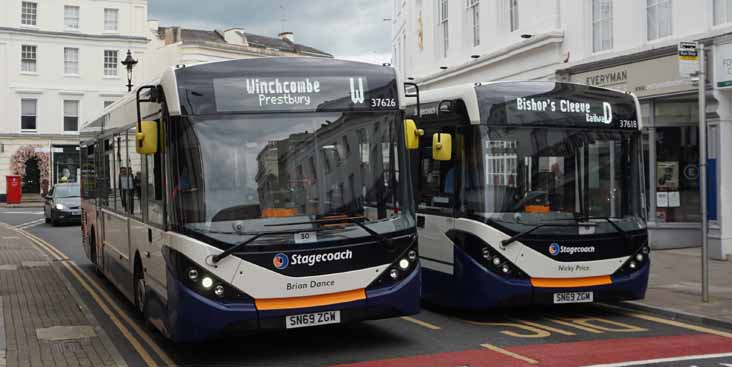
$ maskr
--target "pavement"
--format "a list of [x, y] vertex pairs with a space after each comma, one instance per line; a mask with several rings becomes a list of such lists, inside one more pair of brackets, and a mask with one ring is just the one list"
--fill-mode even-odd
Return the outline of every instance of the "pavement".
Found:
[[0, 366], [14, 367], [19, 366], [127, 366], [126, 362], [115, 348], [104, 330], [81, 300], [80, 296], [60, 271], [60, 264], [54, 261], [26, 238], [20, 235], [15, 228], [2, 223], [0, 227]]
[[[566, 307], [540, 307], [468, 313], [427, 307], [416, 316], [335, 326], [253, 334], [249, 336], [227, 338], [196, 344], [174, 344], [144, 325], [132, 304], [108, 281], [99, 275], [83, 253], [79, 226], [52, 227], [42, 221], [42, 210], [0, 208], [0, 221], [13, 226], [15, 236], [0, 233], [0, 237], [16, 237], [28, 257], [8, 262], [20, 271], [58, 270], [61, 278], [40, 278], [47, 282], [53, 281], [49, 295], [55, 305], [75, 304], [78, 310], [89, 310], [85, 319], [69, 322], [56, 321], [29, 327], [25, 334], [46, 338], [33, 344], [60, 343], [52, 339], [74, 336], [83, 340], [104, 340], [106, 335], [112, 341], [100, 352], [115, 361], [119, 354], [127, 366], [328, 366], [373, 367], [432, 366], [436, 367], [577, 366], [648, 366], [709, 367], [732, 366], [732, 328], [691, 320], [683, 320], [665, 313], [630, 310], [625, 306], [581, 305]], [[32, 353], [12, 354], [6, 365], [34, 366]], [[34, 320], [33, 307], [17, 310], [12, 319]], [[6, 273], [0, 271], [0, 303], [6, 308]], [[656, 252], [654, 266], [663, 267], [666, 260], [663, 252]], [[5, 317], [5, 330], [15, 326]], [[24, 292], [15, 287], [15, 292], [33, 295], [30, 289]], [[4, 257], [5, 249], [0, 246], [0, 259]], [[52, 266], [43, 266], [50, 259]], [[69, 293], [59, 293], [65, 288]]]
[[652, 266], [648, 289], [644, 300], [626, 303], [639, 309], [660, 313], [682, 319], [705, 323], [711, 325], [720, 325], [732, 328], [732, 261], [722, 261], [710, 260], [710, 284], [709, 288], [710, 302], [704, 304], [701, 300], [702, 279], [701, 264], [701, 248], [654, 251], [651, 255]]

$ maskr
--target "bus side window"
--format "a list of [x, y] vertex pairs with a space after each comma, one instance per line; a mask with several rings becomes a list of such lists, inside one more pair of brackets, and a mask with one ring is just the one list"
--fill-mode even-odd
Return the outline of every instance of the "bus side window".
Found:
[[[420, 143], [419, 154], [419, 160], [415, 170], [418, 176], [416, 178], [419, 186], [416, 194], [418, 209], [425, 210], [437, 211], [443, 214], [447, 214], [452, 215], [457, 196], [457, 181], [459, 173], [458, 161], [453, 153], [453, 159], [449, 161], [436, 161], [432, 159], [432, 132], [428, 133], [427, 132]], [[454, 131], [441, 131], [444, 133], [449, 133], [454, 135]]]
[[113, 180], [115, 187], [115, 206], [117, 210], [124, 212], [127, 206], [127, 197], [129, 182], [127, 179], [126, 154], [126, 135], [122, 135], [116, 134], [114, 137], [114, 161]]
[[[163, 227], [164, 223], [163, 177], [164, 173], [162, 166], [162, 153], [159, 151], [152, 155], [144, 156], [145, 166], [145, 194], [147, 213], [147, 223]], [[160, 120], [158, 120], [158, 126], [160, 126]]]
[[102, 171], [100, 175], [103, 182], [99, 183], [103, 187], [104, 193], [102, 206], [113, 209], [115, 208], [115, 187], [116, 183], [114, 170], [113, 139], [105, 139], [104, 144], [104, 156], [102, 164]]
[[132, 217], [142, 218], [142, 209], [141, 205], [142, 197], [141, 185], [142, 175], [142, 159], [136, 150], [136, 129], [132, 128], [127, 131], [127, 176], [126, 180], [128, 185], [127, 202], [127, 211]]

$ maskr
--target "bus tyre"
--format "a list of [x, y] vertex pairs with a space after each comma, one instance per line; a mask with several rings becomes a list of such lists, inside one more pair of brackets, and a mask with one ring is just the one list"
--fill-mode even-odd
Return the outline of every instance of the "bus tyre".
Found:
[[145, 297], [146, 287], [144, 277], [141, 270], [139, 270], [139, 267], [136, 267], [135, 276], [135, 305], [140, 315], [145, 319]]

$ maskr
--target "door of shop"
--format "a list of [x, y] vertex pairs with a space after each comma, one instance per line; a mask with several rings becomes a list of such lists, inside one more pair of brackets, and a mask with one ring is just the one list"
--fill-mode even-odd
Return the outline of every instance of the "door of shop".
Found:
[[34, 158], [26, 161], [25, 166], [25, 175], [23, 176], [22, 187], [22, 193], [26, 194], [31, 193], [36, 194], [40, 193], [40, 172], [38, 159]]

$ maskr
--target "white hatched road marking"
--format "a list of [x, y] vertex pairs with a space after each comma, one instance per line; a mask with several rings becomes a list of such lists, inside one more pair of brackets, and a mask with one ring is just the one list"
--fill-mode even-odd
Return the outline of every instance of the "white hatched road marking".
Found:
[[25, 229], [33, 227], [41, 224], [45, 222], [45, 218], [41, 218], [33, 221], [28, 222], [15, 226], [16, 228], [21, 229]]
[[701, 359], [711, 359], [728, 357], [732, 357], [732, 353], [724, 353], [722, 354], [713, 354], [703, 355], [689, 356], [677, 357], [658, 359], [637, 361], [616, 363], [609, 364], [593, 365], [586, 367], [616, 367], [637, 366], [641, 365], [662, 363], [683, 361]]

